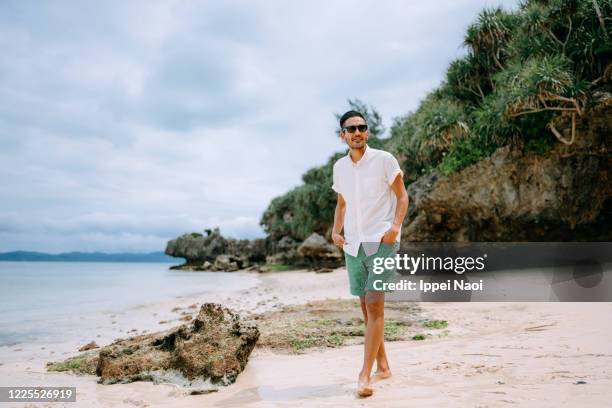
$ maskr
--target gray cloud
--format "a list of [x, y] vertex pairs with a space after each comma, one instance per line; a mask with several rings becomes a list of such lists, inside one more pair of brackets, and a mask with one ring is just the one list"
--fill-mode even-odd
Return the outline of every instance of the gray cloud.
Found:
[[[461, 42], [465, 29], [481, 8], [499, 3], [485, 0], [446, 0], [438, 2], [372, 1], [356, 3], [344, 1], [295, 3], [279, 1], [177, 2], [1, 2], [0, 7], [0, 147], [0, 252], [21, 249], [57, 252], [73, 250], [144, 251], [162, 250], [167, 240], [179, 234], [219, 225], [225, 234], [250, 238], [264, 235], [257, 222], [271, 199], [300, 183], [300, 175], [310, 167], [324, 163], [331, 153], [343, 148], [333, 133], [336, 127], [333, 113], [346, 109], [346, 98], [358, 97], [380, 109], [388, 126], [393, 118], [408, 113], [440, 81], [449, 61], [462, 54]], [[514, 8], [514, 1], [501, 2]]]

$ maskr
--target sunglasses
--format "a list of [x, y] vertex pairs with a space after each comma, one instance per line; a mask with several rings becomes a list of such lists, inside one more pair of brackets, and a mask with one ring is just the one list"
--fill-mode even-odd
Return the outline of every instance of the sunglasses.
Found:
[[362, 133], [368, 130], [368, 125], [364, 124], [365, 125], [357, 125], [347, 126], [342, 129], [346, 131], [349, 133], [355, 133], [357, 129]]

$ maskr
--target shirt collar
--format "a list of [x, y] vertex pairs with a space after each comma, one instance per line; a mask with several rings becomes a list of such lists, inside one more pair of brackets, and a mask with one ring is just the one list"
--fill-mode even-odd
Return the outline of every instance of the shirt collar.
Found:
[[353, 166], [357, 166], [366, 161], [368, 160], [370, 148], [366, 143], [365, 147], [365, 150], [363, 155], [359, 161], [355, 163], [352, 159], [350, 155], [350, 148], [347, 155], [350, 161]]

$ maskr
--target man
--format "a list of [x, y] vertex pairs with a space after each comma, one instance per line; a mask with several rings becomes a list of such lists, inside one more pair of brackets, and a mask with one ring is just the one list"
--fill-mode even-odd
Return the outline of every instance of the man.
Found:
[[[358, 380], [357, 392], [360, 397], [372, 396], [371, 375], [374, 359], [378, 363], [374, 379], [390, 378], [391, 373], [384, 346], [384, 292], [380, 290], [380, 283], [375, 285], [375, 280], [389, 280], [395, 269], [387, 269], [381, 274], [373, 274], [373, 260], [378, 257], [395, 257], [395, 252], [399, 246], [401, 226], [408, 208], [408, 197], [403, 181], [403, 174], [397, 161], [390, 153], [367, 146], [368, 128], [365, 118], [359, 111], [348, 111], [340, 119], [341, 137], [349, 146], [349, 154], [335, 162], [333, 170], [333, 189], [338, 193], [334, 219], [332, 238], [335, 244], [344, 250], [351, 294], [359, 296], [366, 327], [363, 364]], [[344, 226], [344, 237], [341, 233]]]

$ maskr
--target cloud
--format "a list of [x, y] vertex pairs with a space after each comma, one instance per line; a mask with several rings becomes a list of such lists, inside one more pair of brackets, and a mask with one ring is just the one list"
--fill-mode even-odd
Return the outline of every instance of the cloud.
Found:
[[181, 233], [219, 226], [223, 233], [240, 238], [264, 236], [258, 222], [270, 199], [299, 184], [301, 175], [310, 167], [324, 163], [331, 153], [343, 149], [335, 134], [335, 113], [345, 109], [347, 98], [358, 97], [379, 109], [388, 127], [394, 117], [408, 113], [441, 79], [450, 60], [462, 54], [462, 36], [480, 9], [498, 2], [470, 0], [435, 2], [327, 2], [239, 1], [217, 2], [146, 1], [82, 3], [56, 1], [39, 3], [4, 1], [0, 6], [0, 141], [0, 251], [23, 249], [57, 252], [73, 250], [150, 251], [163, 249], [167, 240]]

